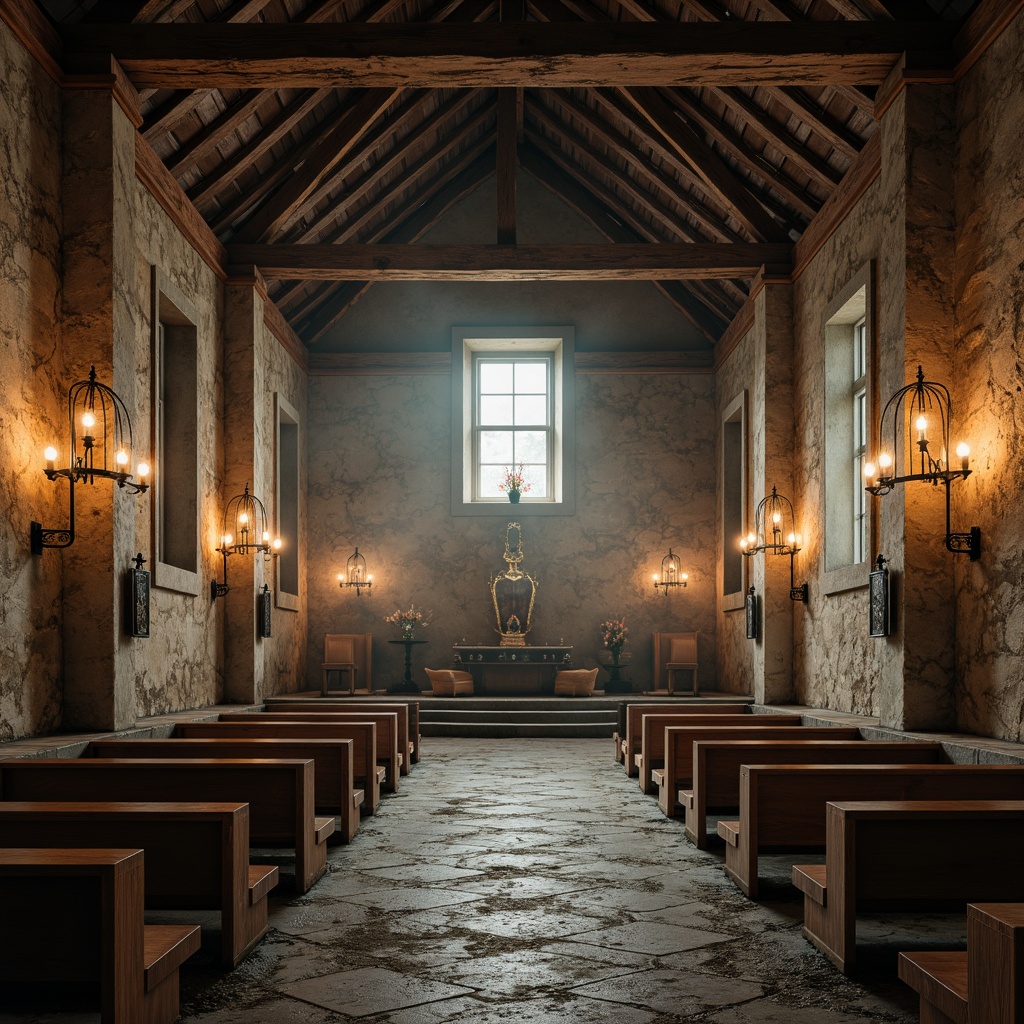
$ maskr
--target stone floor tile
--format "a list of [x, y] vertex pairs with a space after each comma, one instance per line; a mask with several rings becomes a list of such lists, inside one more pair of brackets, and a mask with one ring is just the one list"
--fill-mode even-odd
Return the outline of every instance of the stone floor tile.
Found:
[[381, 912], [403, 912], [461, 905], [483, 899], [482, 894], [462, 888], [456, 889], [445, 887], [400, 887], [388, 891], [353, 895], [344, 898], [349, 902], [373, 908]]
[[450, 881], [480, 874], [480, 870], [451, 867], [447, 865], [425, 863], [407, 864], [397, 866], [380, 868], [360, 868], [361, 874], [390, 879], [396, 881], [410, 881], [422, 884]]
[[437, 982], [406, 975], [379, 967], [370, 967], [341, 972], [284, 986], [281, 990], [286, 994], [324, 1008], [356, 1017], [368, 1016], [392, 1010], [468, 994], [472, 991], [467, 987]]
[[715, 1008], [746, 1002], [763, 995], [763, 986], [746, 981], [699, 974], [658, 969], [638, 972], [576, 988], [574, 994], [647, 1009], [684, 1018]]
[[472, 906], [460, 909], [448, 920], [455, 920], [467, 929], [520, 940], [551, 939], [572, 935], [592, 930], [601, 921], [597, 917], [567, 912], [560, 907], [544, 907], [541, 901], [534, 901], [533, 905], [522, 907], [492, 910], [476, 909]]
[[[589, 879], [579, 878], [554, 878], [542, 876], [535, 877], [473, 878], [465, 880], [458, 885], [459, 892], [468, 892], [497, 897], [508, 900], [527, 900], [542, 896], [562, 895], [591, 890], [593, 884]], [[593, 900], [588, 899], [588, 903], [593, 904]]]
[[574, 935], [575, 941], [616, 949], [621, 949], [658, 956], [701, 947], [729, 940], [730, 936], [720, 933], [653, 922], [640, 921], [589, 932], [580, 932]]
[[456, 997], [398, 1010], [382, 1015], [364, 1019], [364, 1024], [447, 1024], [447, 1022], [462, 1021], [479, 1010], [484, 1005], [474, 997]]
[[611, 1004], [588, 998], [575, 998], [551, 997], [545, 999], [511, 1002], [495, 1005], [490, 1008], [459, 1017], [459, 1024], [648, 1024], [656, 1024], [657, 1015], [641, 1008], [619, 1005], [611, 1009]]

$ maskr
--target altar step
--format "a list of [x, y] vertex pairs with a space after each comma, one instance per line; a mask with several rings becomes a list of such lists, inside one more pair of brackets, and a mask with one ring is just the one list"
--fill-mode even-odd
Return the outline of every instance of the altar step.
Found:
[[549, 697], [538, 699], [437, 698], [423, 697], [420, 701], [420, 731], [423, 736], [475, 737], [486, 738], [546, 737], [559, 738], [610, 738], [617, 728], [618, 701], [589, 698], [563, 699]]

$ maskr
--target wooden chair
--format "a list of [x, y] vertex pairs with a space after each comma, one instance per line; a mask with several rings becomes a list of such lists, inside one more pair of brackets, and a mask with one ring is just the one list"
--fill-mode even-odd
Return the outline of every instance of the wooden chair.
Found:
[[698, 666], [697, 631], [676, 633], [654, 633], [654, 686], [656, 691], [660, 689], [663, 673], [667, 691], [670, 696], [675, 695], [675, 675], [679, 672], [688, 671], [692, 673], [693, 687], [693, 695], [698, 696]]
[[554, 682], [554, 695], [574, 697], [579, 696], [592, 696], [599, 669], [581, 669], [561, 670], [557, 672]]
[[330, 672], [348, 673], [349, 688], [348, 693], [352, 696], [356, 690], [356, 676], [361, 670], [368, 694], [372, 692], [371, 652], [372, 634], [326, 634], [324, 658], [322, 665], [322, 679], [321, 696], [328, 696], [328, 680]]

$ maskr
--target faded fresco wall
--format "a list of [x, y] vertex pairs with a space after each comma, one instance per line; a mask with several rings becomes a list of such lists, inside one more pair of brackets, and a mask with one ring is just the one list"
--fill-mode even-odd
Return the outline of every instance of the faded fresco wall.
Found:
[[[398, 633], [383, 616], [410, 603], [433, 611], [433, 624], [420, 635], [431, 643], [417, 652], [416, 672], [424, 686], [421, 666], [448, 667], [453, 641], [495, 642], [487, 583], [501, 569], [505, 521], [494, 519], [450, 516], [450, 378], [447, 374], [387, 376], [312, 376], [309, 393], [309, 630], [308, 685], [318, 685], [325, 632], [373, 633], [375, 686], [382, 687], [402, 677], [402, 648], [385, 643]], [[711, 375], [576, 375], [576, 515], [532, 518], [527, 507], [511, 508], [509, 518], [523, 524], [524, 568], [540, 582], [531, 641], [573, 643], [576, 666], [594, 666], [600, 645], [599, 624], [608, 617], [624, 617], [630, 629], [631, 676], [638, 691], [651, 685], [652, 631], [700, 629], [701, 686], [715, 687], [715, 546], [714, 395]], [[375, 578], [371, 598], [339, 590], [335, 577], [357, 544]], [[654, 592], [651, 577], [669, 546], [682, 555], [690, 585], [667, 596]]]
[[58, 396], [64, 377], [60, 318], [61, 147], [61, 93], [0, 22], [0, 190], [0, 511], [0, 741], [54, 730], [61, 721], [61, 667], [60, 598], [62, 575], [60, 558], [34, 558], [29, 551], [29, 521], [34, 518], [50, 528], [63, 525], [65, 513], [60, 490], [42, 475], [42, 449], [58, 435], [64, 407]]
[[956, 562], [957, 722], [960, 729], [1024, 742], [1024, 557], [1024, 504], [1020, 501], [1024, 477], [1024, 223], [1024, 82], [1020, 74], [1024, 43], [1024, 16], [1019, 16], [959, 85], [957, 101], [956, 198], [956, 295], [957, 349], [954, 359], [956, 388], [954, 413], [972, 447], [973, 474], [954, 494], [954, 529], [981, 526], [983, 553], [978, 563], [961, 558]]

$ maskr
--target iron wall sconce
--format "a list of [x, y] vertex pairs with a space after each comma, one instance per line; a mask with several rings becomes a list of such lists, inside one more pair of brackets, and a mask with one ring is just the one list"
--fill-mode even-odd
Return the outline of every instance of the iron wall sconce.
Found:
[[[946, 529], [945, 546], [951, 553], [967, 553], [973, 561], [981, 554], [981, 532], [979, 527], [972, 527], [966, 532], [951, 531], [950, 486], [955, 479], [966, 479], [972, 471], [969, 463], [970, 449], [964, 442], [957, 445], [956, 454], [960, 461], [959, 469], [951, 468], [949, 452], [952, 412], [950, 392], [945, 385], [925, 380], [922, 368], [919, 364], [916, 381], [901, 388], [890, 398], [883, 410], [879, 426], [879, 439], [892, 439], [890, 448], [883, 447], [875, 461], [867, 461], [864, 466], [865, 489], [876, 496], [888, 494], [897, 484], [918, 481], [945, 488]], [[933, 458], [929, 436], [929, 417], [933, 423], [938, 416], [940, 450], [938, 458]], [[899, 429], [903, 427], [907, 447], [902, 462], [900, 456]]]
[[365, 558], [359, 552], [356, 546], [354, 553], [347, 561], [346, 572], [338, 574], [339, 588], [355, 587], [357, 596], [361, 597], [363, 588], [369, 591], [372, 587], [373, 574], [368, 574]]
[[664, 588], [663, 593], [667, 596], [669, 588], [678, 587], [686, 588], [688, 580], [688, 574], [680, 571], [680, 567], [678, 559], [670, 548], [668, 553], [662, 560], [660, 577], [656, 572], [652, 577], [655, 589]]
[[228, 557], [234, 554], [250, 554], [263, 553], [265, 561], [280, 552], [281, 542], [279, 538], [271, 542], [268, 516], [263, 502], [256, 496], [250, 493], [248, 482], [242, 494], [231, 499], [225, 511], [221, 541], [221, 546], [215, 549], [223, 556], [223, 582], [211, 581], [211, 599], [215, 601], [220, 596], [224, 596], [229, 590], [227, 575]]
[[795, 532], [795, 519], [792, 504], [788, 498], [778, 494], [774, 485], [771, 494], [762, 499], [756, 509], [754, 531], [739, 540], [742, 555], [751, 557], [762, 551], [778, 555], [788, 555], [790, 559], [790, 600], [806, 603], [808, 599], [808, 582], [796, 586], [794, 575], [794, 557], [801, 550], [802, 536]]
[[135, 480], [132, 473], [134, 450], [131, 419], [125, 404], [113, 389], [97, 381], [94, 365], [87, 378], [72, 385], [68, 394], [68, 466], [57, 468], [58, 451], [51, 445], [44, 452], [46, 477], [51, 480], [66, 478], [69, 484], [69, 527], [62, 529], [50, 529], [33, 520], [30, 526], [30, 546], [33, 555], [41, 555], [44, 548], [67, 548], [75, 541], [75, 483], [94, 484], [97, 478], [111, 480], [132, 493], [142, 493], [148, 490], [150, 467], [142, 460], [134, 466], [140, 479]]

